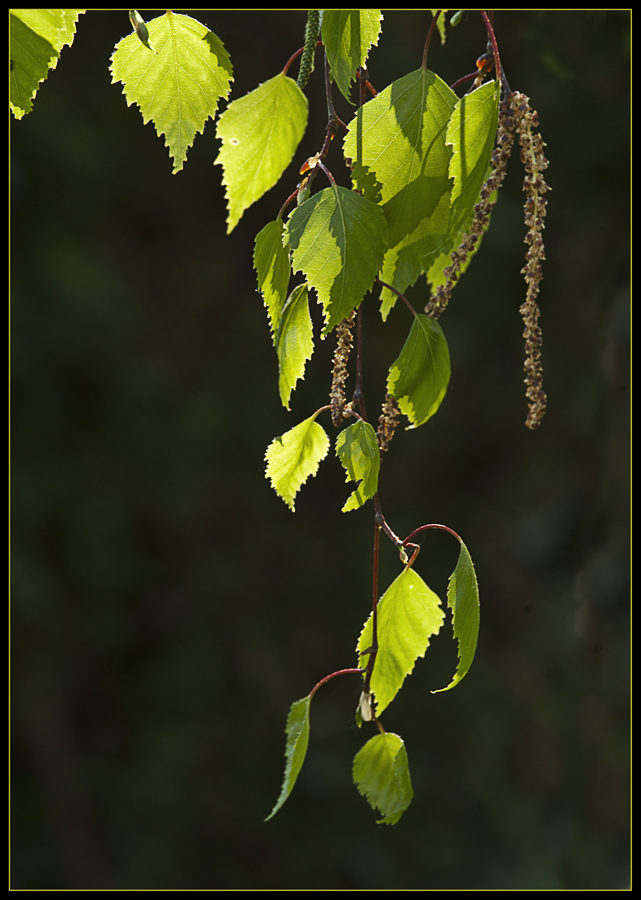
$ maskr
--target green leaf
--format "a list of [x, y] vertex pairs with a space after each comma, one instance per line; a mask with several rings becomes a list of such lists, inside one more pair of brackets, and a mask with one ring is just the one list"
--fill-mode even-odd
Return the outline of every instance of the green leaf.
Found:
[[293, 511], [295, 495], [307, 478], [316, 474], [319, 464], [326, 457], [329, 447], [329, 440], [323, 429], [315, 420], [317, 413], [315, 414], [272, 442], [266, 452], [266, 477], [270, 479], [274, 489]]
[[217, 136], [224, 142], [215, 163], [223, 166], [228, 206], [228, 234], [232, 231], [246, 209], [273, 187], [291, 161], [307, 126], [308, 100], [295, 82], [281, 73], [244, 96], [234, 101], [220, 117], [217, 128]]
[[459, 227], [464, 220], [470, 218], [481, 188], [487, 179], [498, 126], [499, 94], [497, 81], [488, 82], [469, 94], [464, 95], [457, 103], [447, 128], [447, 142], [453, 150], [448, 173], [454, 180], [451, 196], [451, 203], [454, 208], [452, 226]]
[[203, 131], [208, 118], [214, 118], [219, 100], [228, 96], [232, 79], [232, 66], [228, 55], [220, 39], [195, 19], [169, 11], [164, 15], [146, 23], [150, 42], [155, 49], [155, 53], [143, 44], [135, 31], [119, 42], [112, 57], [112, 83], [122, 82], [128, 106], [135, 102], [140, 108], [144, 123], [152, 121], [159, 136], [164, 134], [170, 155], [174, 161], [173, 174], [182, 169], [189, 148], [193, 143], [196, 134]]
[[395, 824], [409, 806], [413, 797], [413, 792], [404, 742], [397, 734], [385, 733], [374, 736], [356, 755], [353, 768], [353, 779], [360, 793], [364, 795], [372, 807], [379, 810], [385, 816], [376, 824]]
[[283, 783], [280, 795], [272, 811], [265, 821], [270, 820], [283, 805], [292, 791], [305, 758], [309, 739], [309, 718], [311, 695], [310, 695], [292, 704], [287, 720], [286, 731], [286, 748], [285, 752], [286, 764]]
[[[496, 135], [499, 97], [495, 82], [490, 82], [459, 100], [448, 126], [447, 139], [453, 150], [449, 171], [454, 180], [452, 195], [452, 221], [457, 224], [458, 234], [452, 241], [452, 247], [459, 247], [469, 230], [475, 214], [474, 207], [479, 202], [481, 190], [491, 170], [490, 162]], [[437, 287], [447, 283], [442, 271], [453, 263], [448, 250], [437, 257], [425, 273], [433, 293]], [[459, 266], [458, 279], [464, 273], [481, 246], [482, 235], [479, 235], [472, 251], [468, 252], [466, 261]], [[496, 201], [496, 191], [490, 199]], [[484, 233], [489, 226], [489, 219], [484, 228]]]
[[378, 488], [378, 478], [380, 466], [380, 454], [375, 432], [371, 425], [363, 421], [358, 421], [344, 430], [338, 435], [336, 443], [336, 451], [343, 466], [347, 471], [346, 481], [361, 481], [360, 485], [351, 495], [342, 509], [343, 513], [360, 507], [375, 494]]
[[[417, 658], [424, 656], [431, 636], [440, 631], [444, 618], [440, 600], [413, 569], [406, 568], [387, 590], [379, 602], [377, 608], [377, 628], [378, 650], [371, 679], [370, 686], [376, 698], [377, 716], [381, 715], [400, 689], [406, 676], [412, 672]], [[357, 647], [360, 656], [359, 667], [366, 668], [369, 655], [364, 652], [373, 645], [373, 612], [364, 626]]]
[[344, 96], [349, 100], [350, 89], [357, 69], [365, 64], [371, 46], [378, 43], [382, 14], [380, 10], [349, 10], [323, 9], [322, 14], [322, 38], [332, 76]]
[[429, 316], [418, 314], [415, 318], [409, 335], [400, 355], [390, 369], [387, 385], [388, 392], [397, 400], [400, 409], [410, 421], [410, 428], [415, 428], [425, 423], [438, 409], [445, 395], [450, 379], [450, 358], [446, 339], [438, 322]]
[[353, 191], [334, 185], [311, 197], [293, 212], [287, 223], [286, 239], [291, 249], [294, 270], [303, 272], [310, 286], [315, 288], [324, 310], [325, 326], [321, 336], [325, 337], [338, 324], [359, 306], [366, 292], [371, 289], [384, 255], [387, 229], [384, 215], [380, 208]]
[[9, 18], [10, 34], [10, 107], [15, 118], [20, 119], [33, 109], [33, 100], [41, 82], [47, 78], [50, 70], [56, 67], [61, 50], [66, 45], [70, 45], [74, 38], [76, 20], [85, 11], [80, 9], [11, 9]]
[[277, 219], [264, 227], [256, 237], [254, 255], [254, 266], [257, 272], [259, 289], [262, 293], [264, 304], [267, 310], [274, 344], [283, 307], [286, 301], [290, 272], [289, 254], [287, 249], [283, 244], [283, 236], [284, 224], [281, 219]]
[[447, 687], [431, 693], [449, 690], [459, 683], [469, 670], [473, 661], [477, 645], [480, 619], [479, 591], [474, 566], [466, 546], [462, 541], [458, 562], [448, 584], [448, 606], [452, 609], [454, 634], [458, 642], [458, 651], [459, 663], [453, 680]]
[[303, 378], [306, 361], [310, 359], [313, 353], [312, 324], [309, 312], [308, 291], [307, 283], [294, 288], [282, 311], [276, 341], [276, 346], [279, 362], [279, 390], [282, 403], [288, 410], [290, 395], [298, 379]]
[[[401, 78], [360, 108], [349, 126], [344, 145], [344, 154], [354, 162], [353, 176], [358, 187], [371, 191], [371, 172], [380, 186], [382, 207], [389, 227], [388, 248], [380, 275], [381, 279], [403, 293], [430, 264], [438, 254], [449, 248], [453, 230], [450, 207], [452, 183], [449, 172], [452, 150], [446, 143], [446, 129], [459, 98], [436, 74], [422, 68]], [[384, 288], [381, 312], [385, 319], [396, 300], [396, 295]]]

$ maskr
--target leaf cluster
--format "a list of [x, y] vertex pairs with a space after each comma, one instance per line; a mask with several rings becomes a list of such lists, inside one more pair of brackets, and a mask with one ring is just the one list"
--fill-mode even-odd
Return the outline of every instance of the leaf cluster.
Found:
[[[446, 337], [430, 303], [419, 314], [403, 294], [421, 278], [433, 289], [452, 284], [470, 261], [468, 232], [487, 228], [488, 214], [479, 226], [478, 209], [487, 209], [487, 179], [493, 167], [501, 91], [499, 80], [479, 83], [461, 98], [424, 63], [377, 93], [369, 83], [365, 65], [381, 34], [381, 10], [310, 10], [303, 48], [277, 73], [244, 96], [231, 101], [218, 117], [216, 133], [221, 145], [215, 164], [221, 166], [227, 201], [227, 232], [233, 231], [247, 209], [278, 184], [296, 154], [308, 124], [308, 101], [303, 91], [312, 73], [318, 44], [323, 47], [329, 122], [321, 149], [300, 167], [301, 182], [290, 186], [279, 214], [256, 235], [253, 260], [278, 362], [278, 392], [285, 409], [314, 352], [314, 337], [310, 303], [315, 296], [322, 312], [321, 340], [350, 325], [369, 293], [380, 286], [380, 315], [385, 322], [400, 297], [411, 316], [407, 337], [388, 369], [383, 417], [384, 446], [364, 413], [360, 335], [357, 356], [357, 389], [351, 402], [324, 406], [272, 442], [266, 452], [266, 478], [293, 512], [298, 492], [329, 452], [330, 440], [317, 418], [331, 408], [334, 422], [354, 418], [336, 437], [335, 452], [353, 489], [341, 510], [350, 513], [372, 500], [375, 512], [374, 605], [358, 639], [356, 669], [364, 681], [356, 724], [374, 721], [380, 731], [356, 755], [353, 768], [354, 783], [387, 824], [397, 823], [414, 796], [403, 739], [385, 731], [379, 719], [446, 620], [441, 601], [412, 567], [419, 549], [410, 537], [429, 528], [445, 528], [459, 540], [460, 554], [446, 592], [458, 648], [458, 667], [445, 692], [458, 684], [471, 668], [479, 632], [478, 586], [471, 557], [461, 538], [445, 526], [423, 526], [402, 542], [386, 524], [377, 495], [382, 453], [393, 433], [393, 416], [404, 415], [411, 430], [423, 425], [437, 413], [449, 386], [451, 363]], [[130, 10], [133, 32], [118, 43], [111, 58], [112, 82], [121, 83], [128, 106], [135, 103], [165, 142], [177, 174], [183, 167], [191, 145], [230, 94], [234, 71], [227, 49], [211, 30], [191, 17], [170, 11], [148, 22]], [[56, 64], [63, 45], [71, 43], [80, 10], [13, 10], [10, 17], [11, 45], [10, 105], [17, 119], [29, 112], [39, 85]], [[282, 807], [297, 780], [309, 743], [311, 702], [317, 687], [291, 707], [286, 726], [286, 767], [281, 793], [269, 818]], [[396, 545], [404, 568], [378, 600], [378, 537], [382, 531]], [[339, 186], [324, 162], [338, 132], [352, 189]], [[354, 84], [359, 86], [359, 103], [348, 123], [343, 123], [333, 110], [332, 85], [351, 103]], [[532, 192], [541, 192], [542, 143], [532, 143]], [[293, 60], [302, 53], [297, 82], [287, 74]], [[348, 349], [341, 347], [340, 377], [343, 381]], [[318, 177], [330, 183], [315, 191]], [[438, 24], [444, 41], [443, 18]]]

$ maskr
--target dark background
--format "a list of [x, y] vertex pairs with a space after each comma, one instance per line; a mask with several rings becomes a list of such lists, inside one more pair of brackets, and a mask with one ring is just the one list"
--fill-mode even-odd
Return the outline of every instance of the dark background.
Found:
[[[450, 681], [457, 659], [449, 621], [383, 718], [406, 742], [416, 798], [398, 825], [386, 828], [350, 781], [353, 756], [375, 731], [353, 725], [360, 684], [353, 675], [334, 680], [313, 699], [308, 757], [294, 792], [274, 820], [264, 823], [280, 791], [288, 707], [328, 673], [356, 663], [355, 644], [371, 603], [372, 505], [346, 516], [339, 511], [350, 491], [333, 451], [298, 497], [294, 516], [265, 481], [263, 454], [270, 441], [327, 402], [332, 341], [320, 343], [288, 413], [279, 405], [276, 360], [252, 265], [253, 239], [296, 186], [298, 166], [322, 145], [326, 116], [320, 59], [309, 87], [310, 127], [284, 179], [228, 235], [214, 122], [196, 137], [183, 171], [174, 176], [165, 144], [110, 81], [109, 58], [117, 41], [131, 31], [125, 10], [81, 15], [75, 41], [40, 88], [31, 113], [11, 126], [12, 662], [12, 884], [13, 888], [324, 889], [622, 888], [628, 884], [629, 758], [629, 12], [497, 12], [496, 32], [507, 77], [537, 108], [550, 162], [545, 275], [540, 296], [548, 411], [539, 432], [527, 431], [522, 365], [523, 173], [515, 151], [490, 230], [441, 321], [449, 342], [453, 374], [446, 401], [426, 427], [397, 434], [381, 471], [381, 500], [388, 522], [400, 536], [427, 522], [447, 523], [463, 537], [475, 562], [481, 595], [481, 633], [474, 667], [454, 692], [430, 694]], [[193, 14], [222, 38], [234, 66], [233, 100], [275, 75], [303, 41], [305, 11], [198, 11]], [[388, 11], [369, 67], [378, 90], [419, 66], [431, 15], [426, 11]], [[400, 303], [382, 328], [374, 296], [365, 303], [365, 388], [370, 419], [377, 418], [387, 369], [400, 350], [410, 323]], [[487, 41], [479, 15], [468, 13], [442, 46], [434, 39], [428, 65], [449, 83], [472, 70]], [[416, 569], [443, 598], [458, 548], [444, 532], [428, 534]], [[381, 590], [400, 572], [397, 555], [386, 541], [382, 548]], [[349, 184], [337, 141], [327, 162], [340, 184]], [[428, 297], [420, 283], [407, 293], [419, 310]], [[337, 97], [338, 114], [350, 118], [348, 103]]]

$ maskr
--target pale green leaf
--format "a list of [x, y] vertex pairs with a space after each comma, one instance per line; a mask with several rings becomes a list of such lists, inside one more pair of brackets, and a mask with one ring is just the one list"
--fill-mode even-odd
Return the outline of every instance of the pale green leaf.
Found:
[[353, 779], [360, 793], [364, 795], [372, 807], [380, 811], [384, 817], [376, 824], [395, 824], [409, 806], [413, 797], [413, 792], [404, 742], [398, 735], [391, 733], [384, 733], [374, 736], [356, 755], [353, 767]]
[[316, 289], [326, 317], [323, 338], [360, 304], [366, 292], [371, 289], [384, 255], [387, 230], [384, 215], [378, 206], [353, 191], [334, 185], [313, 196], [296, 209], [288, 220], [286, 238], [291, 250], [294, 271], [303, 271], [309, 284]]
[[[376, 698], [376, 709], [379, 716], [400, 690], [406, 676], [412, 672], [417, 658], [424, 656], [431, 637], [440, 631], [444, 618], [440, 600], [413, 569], [407, 567], [389, 587], [377, 605], [377, 630], [378, 650], [370, 683], [370, 687]], [[364, 626], [356, 649], [360, 656], [359, 667], [366, 668], [369, 656], [363, 652], [371, 648], [373, 641], [373, 612]]]
[[445, 395], [450, 379], [450, 358], [446, 339], [438, 322], [429, 316], [418, 314], [415, 318], [409, 335], [400, 355], [390, 369], [387, 385], [389, 394], [396, 398], [400, 409], [410, 421], [410, 428], [415, 428], [425, 423], [437, 410]]
[[[457, 104], [447, 128], [447, 142], [454, 149], [448, 172], [455, 181], [451, 195], [452, 211], [452, 224], [458, 228], [458, 234], [452, 241], [452, 247], [459, 247], [469, 230], [475, 214], [474, 208], [480, 198], [481, 189], [491, 170], [490, 162], [496, 135], [499, 97], [496, 82], [488, 82], [470, 94], [466, 94]], [[453, 263], [448, 251], [440, 254], [431, 264], [425, 275], [432, 288], [432, 292], [447, 281], [442, 271]], [[481, 245], [481, 235], [479, 235], [472, 251], [468, 251], [466, 260], [458, 267], [458, 278], [464, 273]], [[496, 193], [489, 199], [496, 200]]]
[[10, 107], [16, 119], [20, 119], [33, 109], [33, 100], [41, 82], [48, 76], [50, 69], [55, 68], [62, 48], [71, 44], [74, 38], [76, 22], [83, 9], [11, 9], [9, 18], [10, 58]]
[[257, 236], [255, 241], [254, 260], [254, 266], [257, 272], [258, 286], [262, 294], [265, 306], [267, 310], [274, 344], [283, 307], [286, 301], [288, 284], [290, 275], [289, 251], [283, 244], [283, 236], [284, 224], [280, 218], [265, 226]]
[[433, 693], [451, 689], [462, 680], [469, 670], [473, 661], [477, 645], [480, 619], [479, 591], [474, 566], [466, 546], [462, 541], [458, 562], [448, 584], [448, 606], [452, 609], [454, 635], [458, 642], [458, 666], [453, 680], [447, 687]]
[[276, 347], [279, 363], [279, 389], [281, 402], [289, 410], [289, 399], [298, 379], [303, 378], [306, 361], [311, 358], [313, 351], [313, 332], [311, 318], [309, 313], [308, 290], [307, 283], [294, 288], [282, 311], [276, 339]]
[[232, 79], [232, 67], [228, 54], [219, 38], [193, 18], [168, 11], [165, 15], [146, 23], [150, 42], [156, 52], [144, 46], [135, 31], [119, 42], [112, 57], [112, 84], [121, 81], [128, 106], [135, 102], [139, 107], [145, 124], [152, 121], [158, 135], [165, 135], [165, 143], [174, 162], [173, 174], [181, 170], [197, 133], [202, 133], [208, 118], [214, 118], [219, 100], [228, 96]]
[[245, 210], [276, 184], [293, 157], [307, 126], [308, 108], [307, 99], [294, 80], [280, 73], [245, 96], [233, 101], [218, 120], [217, 135], [222, 141], [222, 147], [215, 163], [223, 166], [228, 206], [228, 234], [235, 227]]
[[322, 38], [332, 76], [343, 95], [349, 100], [350, 90], [357, 69], [365, 64], [371, 46], [378, 43], [382, 14], [380, 10], [353, 10], [323, 9], [322, 14]]
[[359, 420], [344, 430], [338, 435], [336, 443], [336, 451], [342, 464], [346, 471], [346, 481], [361, 482], [357, 489], [351, 495], [342, 509], [343, 513], [360, 507], [375, 494], [378, 488], [378, 478], [380, 466], [380, 453], [375, 431], [369, 423]]
[[280, 795], [272, 811], [265, 821], [270, 820], [283, 805], [292, 791], [305, 758], [308, 746], [310, 726], [309, 718], [311, 695], [293, 703], [288, 716], [286, 728], [286, 748], [285, 752], [286, 764], [283, 783]]
[[316, 474], [320, 463], [326, 456], [329, 448], [329, 440], [324, 430], [315, 420], [315, 414], [273, 441], [266, 451], [267, 466], [265, 475], [270, 480], [274, 489], [293, 511], [295, 495], [307, 478]]
[[[450, 196], [453, 183], [448, 172], [452, 150], [446, 143], [446, 129], [458, 99], [452, 90], [434, 73], [420, 68], [395, 82], [359, 109], [349, 126], [344, 145], [344, 154], [354, 162], [353, 178], [369, 197], [372, 190], [371, 178], [374, 174], [389, 230], [387, 251], [380, 275], [381, 279], [403, 293], [442, 251], [449, 249], [453, 230], [450, 207]], [[396, 300], [396, 294], [383, 289], [381, 313], [385, 319]]]
[[449, 174], [454, 179], [451, 200], [454, 210], [452, 225], [458, 228], [464, 220], [470, 217], [482, 186], [487, 179], [498, 126], [499, 90], [496, 80], [484, 84], [472, 92], [464, 95], [457, 103], [447, 127], [447, 143], [452, 146], [452, 156], [449, 167]]

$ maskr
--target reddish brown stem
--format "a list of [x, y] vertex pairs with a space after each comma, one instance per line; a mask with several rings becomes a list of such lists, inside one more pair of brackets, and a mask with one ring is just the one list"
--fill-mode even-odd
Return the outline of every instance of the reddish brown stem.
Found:
[[340, 675], [347, 674], [362, 674], [363, 670], [359, 668], [349, 668], [334, 672], [322, 679], [312, 690], [309, 695], [310, 699], [311, 699], [317, 690], [324, 684], [335, 677]]
[[427, 524], [416, 529], [402, 541], [402, 547], [408, 546], [412, 538], [422, 532], [429, 529], [440, 529], [448, 532], [453, 536], [461, 543], [463, 543], [459, 535], [452, 529], [447, 526], [439, 524]]
[[440, 14], [442, 10], [437, 10], [436, 14], [433, 17], [428, 33], [425, 44], [421, 67], [422, 69], [426, 68], [427, 57], [430, 44], [433, 32]]

